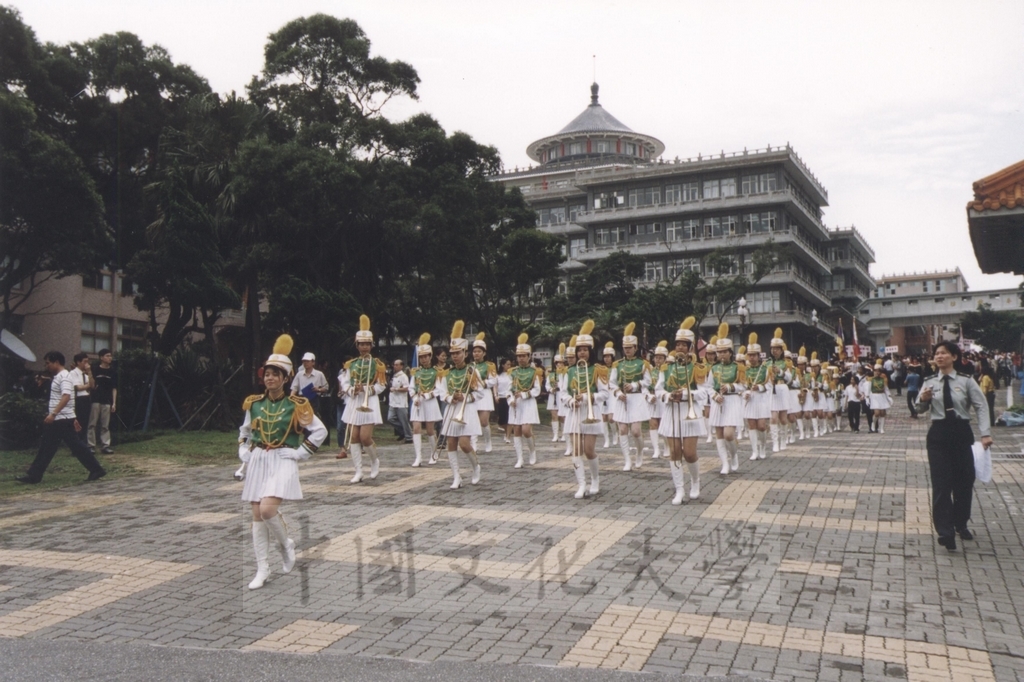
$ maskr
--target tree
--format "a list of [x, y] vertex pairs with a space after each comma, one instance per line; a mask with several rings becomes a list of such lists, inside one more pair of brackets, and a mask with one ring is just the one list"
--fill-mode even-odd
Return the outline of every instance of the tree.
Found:
[[1013, 351], [1020, 350], [1024, 333], [1024, 313], [1013, 311], [995, 311], [988, 303], [980, 303], [977, 310], [966, 313], [960, 318], [964, 337], [973, 339], [980, 345], [988, 349], [1006, 351]]
[[743, 274], [739, 265], [739, 249], [717, 249], [705, 258], [705, 272], [714, 272], [706, 286], [697, 290], [694, 300], [695, 305], [693, 314], [697, 317], [697, 327], [704, 318], [713, 302], [715, 306], [715, 316], [719, 325], [739, 299], [745, 296], [748, 291], [771, 272], [784, 256], [774, 242], [770, 241], [751, 253], [752, 267], [749, 275]]
[[42, 130], [35, 102], [27, 95], [44, 87], [45, 75], [40, 66], [41, 50], [31, 30], [22, 23], [16, 11], [0, 7], [0, 94], [0, 298], [0, 327], [5, 329], [11, 316], [39, 284], [49, 278], [86, 273], [99, 269], [113, 244], [103, 218], [103, 203], [83, 163], [67, 144]]

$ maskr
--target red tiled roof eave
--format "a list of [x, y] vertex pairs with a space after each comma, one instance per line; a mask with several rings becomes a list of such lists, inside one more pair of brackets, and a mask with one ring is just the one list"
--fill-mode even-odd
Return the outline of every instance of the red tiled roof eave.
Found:
[[1024, 207], [1024, 161], [1021, 161], [973, 183], [974, 199], [967, 204], [968, 210], [980, 211]]

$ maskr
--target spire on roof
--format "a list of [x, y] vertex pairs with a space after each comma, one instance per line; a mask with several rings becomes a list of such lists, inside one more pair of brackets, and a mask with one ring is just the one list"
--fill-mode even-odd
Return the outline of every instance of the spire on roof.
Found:
[[595, 81], [591, 86], [591, 106], [599, 106], [598, 97], [599, 86]]

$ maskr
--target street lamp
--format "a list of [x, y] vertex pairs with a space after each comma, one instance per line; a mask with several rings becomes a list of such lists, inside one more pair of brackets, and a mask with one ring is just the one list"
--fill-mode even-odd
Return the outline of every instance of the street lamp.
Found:
[[745, 297], [741, 297], [737, 302], [738, 307], [737, 310], [740, 322], [740, 328], [739, 332], [740, 336], [740, 343], [743, 344], [744, 334], [744, 328], [749, 318], [749, 311], [747, 307], [747, 302]]
[[811, 317], [811, 321], [812, 325], [817, 326], [819, 321], [817, 309], [812, 309]]

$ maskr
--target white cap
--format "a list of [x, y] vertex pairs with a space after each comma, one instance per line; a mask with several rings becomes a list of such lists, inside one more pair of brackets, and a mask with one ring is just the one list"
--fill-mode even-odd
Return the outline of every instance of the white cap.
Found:
[[315, 355], [314, 354], [310, 352], [306, 352], [302, 357], [302, 361], [315, 361], [316, 359]]

